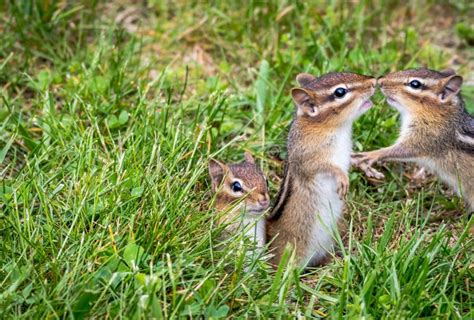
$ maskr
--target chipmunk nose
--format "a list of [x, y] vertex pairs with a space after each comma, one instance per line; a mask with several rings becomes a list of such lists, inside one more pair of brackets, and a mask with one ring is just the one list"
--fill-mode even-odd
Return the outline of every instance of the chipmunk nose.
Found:
[[371, 81], [372, 87], [375, 88], [377, 84], [377, 78], [372, 78]]
[[260, 206], [265, 207], [265, 208], [269, 206], [270, 202], [269, 196], [267, 195], [262, 195], [259, 200], [258, 202]]
[[385, 77], [383, 76], [381, 76], [377, 78], [377, 83], [379, 86], [383, 86], [385, 79]]

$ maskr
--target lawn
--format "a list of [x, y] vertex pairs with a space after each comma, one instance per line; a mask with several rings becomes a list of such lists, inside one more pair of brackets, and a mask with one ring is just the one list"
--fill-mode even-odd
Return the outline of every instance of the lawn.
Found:
[[[218, 246], [221, 227], [217, 225], [207, 168], [209, 157], [231, 162], [242, 161], [245, 149], [252, 152], [269, 179], [272, 198], [276, 195], [282, 177], [286, 135], [294, 108], [289, 93], [299, 72], [316, 74], [345, 70], [378, 76], [390, 71], [423, 66], [434, 69], [453, 68], [464, 77], [463, 94], [469, 111], [474, 111], [473, 5], [472, 1], [410, 2], [402, 6], [398, 1], [362, 1], [355, 3], [332, 1], [161, 1], [85, 1], [26, 0], [0, 2], [0, 38], [0, 318], [297, 318], [473, 318], [474, 262], [473, 239], [469, 230], [474, 223], [458, 197], [431, 175], [421, 181], [413, 178], [414, 166], [392, 164], [382, 168], [387, 176], [383, 181], [370, 180], [353, 170], [345, 214], [346, 233], [339, 238], [341, 252], [332, 262], [305, 275], [291, 264], [290, 254], [275, 272], [260, 257], [249, 269], [245, 251], [250, 245], [237, 235]], [[356, 152], [391, 145], [399, 130], [398, 115], [377, 92], [373, 99], [375, 107], [355, 123], [353, 141]]]

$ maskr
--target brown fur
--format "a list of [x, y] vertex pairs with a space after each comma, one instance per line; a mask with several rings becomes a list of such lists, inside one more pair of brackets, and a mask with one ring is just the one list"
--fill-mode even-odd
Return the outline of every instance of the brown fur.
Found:
[[[234, 230], [238, 225], [238, 223], [236, 215], [252, 211], [257, 213], [265, 211], [269, 206], [269, 197], [266, 178], [260, 168], [256, 165], [254, 160], [250, 154], [246, 152], [244, 161], [240, 163], [227, 165], [211, 159], [209, 164], [209, 168], [212, 184], [212, 190], [216, 193], [216, 208], [221, 212], [228, 211], [219, 218], [219, 224], [226, 224], [229, 231]], [[236, 193], [232, 191], [231, 186], [234, 181], [239, 181], [244, 189], [244, 193]], [[239, 210], [228, 210], [236, 206]]]
[[[354, 155], [358, 164], [371, 165], [378, 161], [416, 161], [434, 171], [453, 188], [458, 189], [470, 206], [474, 210], [474, 145], [460, 139], [459, 134], [466, 140], [474, 137], [474, 118], [467, 113], [460, 92], [462, 78], [456, 75], [452, 70], [441, 72], [425, 69], [416, 69], [387, 74], [378, 81], [382, 91], [389, 101], [397, 107], [407, 117], [411, 118], [410, 124], [401, 135], [395, 145], [375, 151]], [[419, 80], [423, 85], [421, 89], [415, 90], [410, 89], [408, 83], [414, 79]]]
[[[298, 75], [297, 79], [302, 88], [293, 89], [292, 94], [297, 106], [297, 110], [289, 132], [287, 143], [288, 157], [285, 167], [285, 176], [277, 200], [267, 221], [267, 239], [273, 239], [270, 245], [271, 252], [274, 256], [271, 262], [277, 265], [286, 246], [290, 245], [295, 249], [298, 263], [303, 264], [305, 255], [319, 249], [312, 247], [312, 238], [316, 224], [320, 223], [318, 212], [314, 212], [313, 208], [318, 206], [316, 202], [320, 201], [314, 193], [314, 185], [316, 177], [326, 176], [331, 177], [336, 181], [337, 191], [342, 198], [346, 194], [349, 182], [347, 174], [348, 166], [344, 169], [333, 162], [333, 158], [340, 151], [336, 149], [336, 139], [342, 127], [349, 127], [348, 138], [350, 142], [350, 130], [353, 120], [362, 113], [360, 107], [373, 94], [375, 86], [375, 78], [349, 73], [331, 73], [318, 78], [305, 74]], [[337, 99], [334, 95], [334, 88], [345, 86], [351, 93], [347, 100]], [[326, 251], [318, 258], [309, 263], [315, 265], [323, 263], [328, 259]], [[337, 220], [332, 222], [330, 228], [336, 228]]]

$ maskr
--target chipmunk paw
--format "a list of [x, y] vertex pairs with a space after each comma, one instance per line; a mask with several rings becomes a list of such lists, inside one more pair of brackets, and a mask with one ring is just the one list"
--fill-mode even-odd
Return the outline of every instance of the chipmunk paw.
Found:
[[377, 162], [378, 158], [376, 154], [369, 152], [362, 152], [360, 153], [356, 153], [352, 154], [351, 159], [351, 164], [356, 167], [360, 169], [368, 178], [382, 179], [385, 177], [383, 173], [373, 168], [372, 165]]
[[341, 175], [337, 177], [337, 188], [336, 190], [341, 200], [343, 200], [346, 196], [348, 192], [349, 188], [349, 179], [347, 175]]

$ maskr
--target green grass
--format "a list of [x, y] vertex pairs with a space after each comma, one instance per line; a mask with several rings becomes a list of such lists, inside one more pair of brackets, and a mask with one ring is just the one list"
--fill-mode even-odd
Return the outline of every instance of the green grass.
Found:
[[[22, 1], [1, 3], [0, 52], [0, 318], [105, 318], [245, 317], [260, 318], [328, 317], [335, 318], [472, 318], [473, 264], [472, 220], [462, 208], [462, 202], [434, 179], [415, 188], [398, 165], [389, 165], [385, 182], [374, 186], [357, 172], [351, 172], [351, 188], [345, 216], [348, 228], [341, 255], [326, 266], [304, 275], [292, 266], [290, 254], [275, 273], [260, 259], [248, 270], [244, 252], [248, 245], [235, 236], [219, 247], [215, 211], [209, 207], [212, 201], [206, 163], [211, 156], [226, 161], [240, 161], [244, 150], [251, 150], [269, 177], [273, 196], [278, 188], [287, 129], [294, 109], [288, 94], [298, 72], [320, 73], [343, 70], [379, 75], [387, 71], [425, 65], [438, 70], [449, 66], [450, 56], [440, 47], [431, 28], [434, 12], [440, 9], [455, 20], [447, 31], [456, 38], [456, 22], [466, 23], [473, 5], [468, 2], [439, 5], [432, 1], [400, 7], [396, 1], [327, 2], [273, 1], [226, 2], [206, 3], [148, 1], [140, 5], [119, 1], [113, 3], [38, 1]], [[376, 107], [358, 121], [354, 129], [355, 150], [369, 150], [393, 143], [398, 129], [398, 117], [378, 93], [374, 98]], [[472, 80], [463, 87], [468, 109], [474, 110]], [[469, 63], [455, 66], [468, 80], [473, 78]], [[460, 45], [455, 51], [463, 57], [473, 48]], [[129, 19], [115, 19], [127, 11]]]

